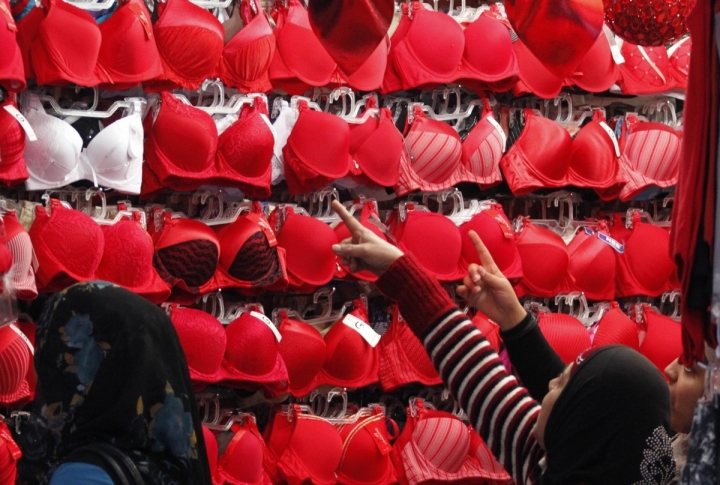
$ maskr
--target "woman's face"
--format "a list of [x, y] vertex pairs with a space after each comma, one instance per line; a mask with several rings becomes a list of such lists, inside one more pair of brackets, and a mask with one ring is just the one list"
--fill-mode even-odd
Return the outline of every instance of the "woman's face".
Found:
[[543, 399], [541, 406], [541, 410], [532, 433], [542, 448], [545, 449], [544, 437], [546, 425], [551, 412], [559, 396], [570, 378], [570, 375], [573, 364], [571, 362], [559, 376], [551, 380], [548, 385], [549, 391]]
[[669, 391], [671, 400], [671, 427], [674, 431], [684, 433], [689, 433], [695, 408], [698, 401], [703, 394], [704, 390], [704, 383], [705, 371], [695, 363], [692, 368], [687, 368], [679, 363], [677, 359], [666, 367], [665, 373], [668, 378]]

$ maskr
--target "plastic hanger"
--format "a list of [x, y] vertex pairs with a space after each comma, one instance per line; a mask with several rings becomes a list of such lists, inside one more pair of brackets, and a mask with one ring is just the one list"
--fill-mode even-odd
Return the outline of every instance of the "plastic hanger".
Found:
[[142, 114], [143, 108], [147, 101], [143, 98], [129, 97], [122, 101], [115, 101], [106, 111], [97, 110], [99, 99], [99, 91], [97, 87], [93, 87], [94, 93], [94, 100], [92, 106], [88, 109], [74, 109], [63, 108], [59, 105], [54, 97], [43, 94], [37, 94], [38, 98], [44, 103], [48, 104], [53, 112], [61, 116], [69, 116], [95, 118], [103, 119], [108, 118], [114, 114], [119, 109], [126, 109], [129, 115], [136, 112]]
[[[666, 292], [661, 295], [661, 304], [660, 308], [661, 312], [676, 321], [680, 322], [681, 320], [680, 306], [681, 298], [681, 294], [679, 290], [671, 290], [673, 291]], [[668, 314], [664, 311], [666, 302], [673, 303], [673, 308], [672, 312]]]
[[254, 414], [250, 413], [233, 411], [228, 410], [220, 414], [220, 423], [209, 423], [204, 426], [213, 431], [229, 431], [235, 423], [242, 425], [249, 420], [256, 423], [256, 418]]
[[328, 224], [332, 224], [341, 221], [339, 215], [334, 212], [331, 207], [333, 200], [339, 200], [339, 194], [338, 190], [332, 187], [327, 187], [308, 194], [301, 194], [296, 196], [296, 202], [308, 204], [307, 211], [309, 215]]
[[529, 300], [523, 303], [523, 307], [528, 311], [536, 315], [540, 313], [552, 313], [552, 311], [545, 305], [539, 302]]

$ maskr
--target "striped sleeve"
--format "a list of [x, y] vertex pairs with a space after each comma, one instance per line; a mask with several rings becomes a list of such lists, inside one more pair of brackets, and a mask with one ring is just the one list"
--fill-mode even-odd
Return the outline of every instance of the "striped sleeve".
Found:
[[[487, 340], [482, 334], [451, 301], [440, 285], [422, 269], [415, 259], [407, 256], [396, 261], [378, 281], [378, 288], [397, 301], [400, 312], [421, 340], [447, 388], [451, 391], [495, 456], [511, 475], [517, 484], [532, 484], [536, 482], [536, 466], [544, 453], [531, 433], [541, 408], [507, 371]], [[425, 308], [428, 301], [435, 301], [436, 311]], [[443, 308], [442, 313], [438, 314], [437, 308]]]

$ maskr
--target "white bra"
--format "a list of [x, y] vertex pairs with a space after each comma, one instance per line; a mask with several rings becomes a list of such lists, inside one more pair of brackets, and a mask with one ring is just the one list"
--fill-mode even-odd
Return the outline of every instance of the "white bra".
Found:
[[141, 114], [136, 111], [112, 123], [97, 134], [84, 150], [81, 136], [69, 123], [46, 113], [39, 98], [31, 93], [23, 113], [37, 135], [37, 141], [27, 141], [24, 153], [29, 177], [26, 182], [26, 190], [43, 190], [59, 188], [81, 180], [92, 181], [95, 186], [110, 188], [129, 194], [140, 194], [142, 178], [143, 148], [143, 130]]

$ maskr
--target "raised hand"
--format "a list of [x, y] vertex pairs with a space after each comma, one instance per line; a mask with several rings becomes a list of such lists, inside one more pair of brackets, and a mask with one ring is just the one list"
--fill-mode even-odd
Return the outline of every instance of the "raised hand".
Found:
[[363, 269], [369, 270], [379, 276], [397, 259], [404, 254], [400, 249], [381, 238], [365, 227], [347, 211], [343, 205], [336, 200], [332, 204], [332, 208], [341, 218], [352, 235], [353, 236], [332, 247], [334, 253], [342, 258], [344, 264], [348, 266], [351, 272], [356, 272]]
[[470, 231], [469, 236], [481, 261], [481, 265], [471, 264], [461, 286], [457, 287], [457, 294], [468, 300], [469, 305], [474, 307], [496, 322], [502, 330], [508, 330], [522, 321], [526, 315], [526, 311], [520, 303], [508, 279], [504, 276], [495, 263], [489, 251], [475, 231]]

